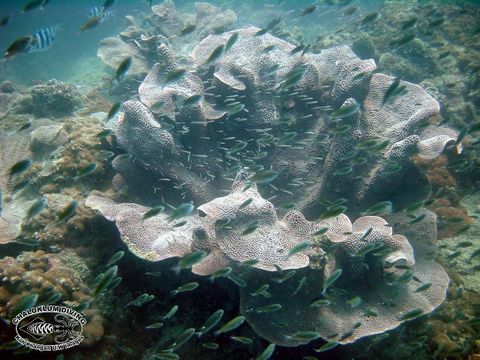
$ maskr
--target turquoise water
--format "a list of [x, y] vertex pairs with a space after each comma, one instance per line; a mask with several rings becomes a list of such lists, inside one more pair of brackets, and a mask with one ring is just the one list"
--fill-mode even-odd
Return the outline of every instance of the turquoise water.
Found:
[[[9, 26], [2, 29], [2, 36], [0, 40], [1, 47], [5, 48], [19, 36], [32, 33], [40, 28], [60, 24], [60, 28], [55, 45], [49, 51], [29, 56], [19, 57], [14, 64], [5, 68], [2, 72], [1, 79], [14, 78], [23, 83], [27, 83], [32, 80], [46, 80], [53, 78], [66, 81], [89, 70], [83, 67], [93, 67], [89, 71], [99, 71], [101, 64], [96, 59], [96, 52], [99, 41], [104, 38], [118, 34], [124, 27], [124, 17], [129, 14], [147, 14], [149, 2], [140, 0], [136, 1], [124, 1], [116, 5], [114, 10], [114, 16], [101, 26], [83, 34], [78, 33], [79, 28], [86, 18], [88, 13], [94, 6], [98, 6], [100, 2], [92, 1], [54, 1], [44, 10], [22, 13], [18, 10], [24, 4], [20, 2], [1, 1], [2, 14], [12, 14], [13, 18]], [[263, 7], [261, 2], [243, 2], [245, 7], [239, 14], [239, 20], [243, 23], [250, 23], [261, 22], [261, 18], [251, 21], [251, 12]], [[281, 1], [268, 3], [273, 6], [282, 5], [275, 13], [293, 10], [297, 7], [308, 6], [310, 2], [306, 1], [297, 2]], [[183, 1], [177, 3], [179, 7], [192, 10], [194, 1]], [[326, 23], [320, 25], [324, 27], [333, 26], [334, 22], [328, 15], [321, 18]], [[212, 4], [235, 8], [240, 4], [219, 1]], [[375, 9], [379, 2], [374, 1], [364, 3], [365, 9]], [[159, 0], [152, 3], [159, 4]], [[83, 64], [88, 61], [88, 65]]]
[[[424, 359], [476, 359], [480, 353], [480, 242], [479, 237], [480, 135], [480, 10], [476, 1], [362, 1], [350, 0], [294, 1], [158, 1], [116, 0], [87, 27], [88, 13], [103, 1], [44, 1], [44, 7], [22, 12], [28, 1], [0, 1], [0, 20], [12, 17], [0, 29], [0, 269], [0, 357], [7, 359]], [[54, 38], [40, 39], [39, 30], [59, 25]]]

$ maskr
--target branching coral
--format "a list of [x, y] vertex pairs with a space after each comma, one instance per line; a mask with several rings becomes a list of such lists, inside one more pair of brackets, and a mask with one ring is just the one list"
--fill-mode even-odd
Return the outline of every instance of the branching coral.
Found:
[[[194, 201], [199, 213], [174, 223], [166, 212], [144, 220], [149, 207], [130, 203], [118, 204], [95, 192], [87, 198], [86, 206], [99, 210], [108, 220], [115, 221], [123, 240], [136, 255], [152, 261], [184, 255], [196, 250], [204, 250], [208, 255], [192, 267], [194, 273], [208, 275], [231, 264], [255, 259], [251, 276], [242, 292], [242, 311], [257, 333], [275, 343], [292, 347], [309, 341], [294, 336], [299, 331], [317, 331], [323, 338], [349, 344], [361, 337], [386, 331], [409, 319], [431, 311], [444, 300], [449, 278], [431, 256], [436, 233], [436, 216], [423, 208], [409, 214], [401, 209], [426, 198], [426, 180], [417, 170], [411, 156], [433, 160], [456, 136], [455, 131], [433, 125], [432, 119], [438, 115], [440, 105], [419, 86], [376, 73], [374, 60], [361, 60], [346, 46], [324, 50], [318, 54], [304, 54], [287, 42], [251, 27], [206, 37], [192, 51], [192, 61], [187, 66], [178, 62], [173, 51], [166, 44], [159, 47], [159, 60], [139, 88], [139, 100], [124, 103], [116, 131], [118, 142], [127, 152], [113, 160], [117, 184], [127, 184], [134, 195], [136, 188], [152, 186], [152, 194], [160, 188], [162, 202]], [[270, 280], [273, 271], [295, 269], [305, 276], [298, 282], [291, 280], [271, 286], [272, 297], [251, 296], [259, 286]], [[387, 219], [375, 216], [360, 216], [380, 201], [393, 205], [376, 213], [391, 214]], [[326, 282], [335, 269], [343, 269], [342, 276], [330, 288]], [[282, 305], [275, 311], [256, 311], [271, 304]], [[317, 300], [328, 301], [328, 307], [311, 306]]]

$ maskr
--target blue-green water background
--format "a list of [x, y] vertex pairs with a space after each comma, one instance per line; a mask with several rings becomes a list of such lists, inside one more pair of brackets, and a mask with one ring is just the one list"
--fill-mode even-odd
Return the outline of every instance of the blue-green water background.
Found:
[[[89, 11], [95, 6], [101, 6], [103, 1], [86, 0], [82, 1], [53, 0], [43, 9], [23, 13], [19, 10], [27, 1], [22, 0], [16, 1], [0, 0], [0, 17], [9, 14], [13, 16], [10, 24], [0, 30], [0, 49], [6, 49], [17, 37], [31, 34], [40, 28], [60, 24], [55, 44], [47, 51], [20, 56], [1, 68], [0, 80], [10, 79], [18, 83], [29, 84], [37, 79], [43, 81], [53, 78], [64, 81], [94, 85], [96, 77], [101, 76], [103, 66], [96, 56], [99, 40], [116, 35], [125, 27], [125, 15], [135, 15], [139, 13], [150, 14], [149, 1], [143, 0], [118, 0], [111, 9], [114, 16], [97, 27], [81, 33], [77, 30], [86, 19]], [[345, 21], [339, 16], [333, 16], [324, 2], [313, 2], [309, 0], [291, 1], [268, 0], [264, 1], [226, 1], [216, 0], [209, 3], [234, 10], [238, 16], [238, 24], [265, 25], [270, 19], [265, 18], [266, 12], [255, 12], [268, 6], [273, 17], [293, 10], [300, 11], [313, 3], [321, 3], [315, 16], [303, 18], [300, 26], [308, 27], [314, 22], [316, 33], [321, 29], [330, 31]], [[359, 6], [361, 14], [379, 10], [383, 4], [383, 0], [354, 1], [350, 5]], [[175, 5], [181, 10], [192, 12], [195, 1], [175, 1]], [[462, 4], [478, 5], [479, 1], [463, 1]], [[153, 5], [163, 2], [158, 0], [153, 1]], [[451, 1], [448, 3], [460, 3]]]
[[[87, 18], [88, 12], [95, 6], [101, 6], [104, 1], [85, 0], [81, 1], [51, 0], [45, 8], [22, 13], [20, 9], [27, 1], [16, 1], [0, 0], [0, 17], [9, 14], [13, 16], [10, 24], [0, 30], [0, 49], [5, 49], [18, 37], [31, 34], [40, 28], [60, 24], [55, 44], [47, 51], [19, 56], [5, 66], [0, 73], [0, 81], [7, 79], [20, 83], [29, 84], [35, 80], [44, 81], [53, 78], [64, 81], [80, 82], [94, 73], [101, 74], [102, 64], [96, 56], [99, 41], [107, 37], [116, 35], [125, 28], [125, 16], [130, 14], [134, 16], [139, 13], [150, 14], [149, 1], [143, 0], [118, 0], [111, 9], [114, 16], [99, 26], [84, 32], [80, 33], [78, 29]], [[217, 1], [208, 1], [216, 5], [234, 10], [238, 16], [238, 24], [250, 24], [258, 26], [264, 25], [271, 19], [253, 10], [265, 9], [265, 5], [271, 6], [270, 11], [277, 16], [292, 10], [299, 10], [307, 7], [314, 2], [308, 0], [296, 1], [279, 1], [275, 0], [263, 1]], [[301, 19], [306, 26], [311, 22], [321, 22], [321, 26], [326, 30], [333, 28], [339, 19], [331, 16], [331, 13], [321, 14], [325, 9], [320, 8], [315, 17], [311, 19]], [[381, 7], [382, 0], [373, 0], [354, 3], [360, 5], [362, 12], [375, 11]], [[180, 11], [184, 9], [194, 14], [194, 1], [174, 1]], [[153, 1], [153, 5], [159, 4], [163, 1]]]

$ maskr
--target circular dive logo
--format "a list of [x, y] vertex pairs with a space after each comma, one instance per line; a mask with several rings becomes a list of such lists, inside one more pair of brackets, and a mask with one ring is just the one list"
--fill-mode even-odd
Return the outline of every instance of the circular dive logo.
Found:
[[15, 325], [17, 334], [15, 340], [25, 346], [35, 350], [44, 351], [54, 351], [67, 349], [80, 344], [84, 340], [83, 331], [83, 327], [86, 323], [86, 320], [82, 314], [74, 310], [64, 306], [50, 305], [42, 305], [24, 311], [13, 318], [12, 323]]

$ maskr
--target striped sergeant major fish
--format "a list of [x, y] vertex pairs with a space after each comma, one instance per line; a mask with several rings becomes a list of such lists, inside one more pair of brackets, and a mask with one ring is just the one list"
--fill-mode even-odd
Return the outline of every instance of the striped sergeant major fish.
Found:
[[97, 17], [101, 19], [103, 22], [103, 20], [107, 20], [109, 18], [113, 15], [113, 12], [111, 11], [107, 11], [102, 7], [98, 6], [94, 6], [96, 7], [91, 8], [88, 14], [88, 19]]
[[55, 41], [56, 37], [56, 33], [59, 29], [59, 25], [49, 27], [40, 29], [35, 32], [32, 36], [32, 41], [30, 45], [24, 52], [29, 53], [48, 50], [52, 46]]

